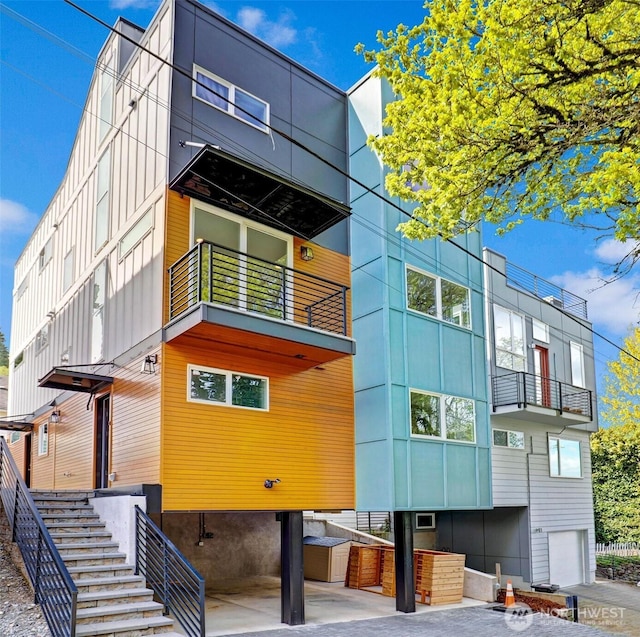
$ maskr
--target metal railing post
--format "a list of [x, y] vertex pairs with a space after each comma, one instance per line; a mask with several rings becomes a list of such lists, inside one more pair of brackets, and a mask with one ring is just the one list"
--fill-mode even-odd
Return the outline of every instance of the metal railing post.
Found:
[[41, 546], [42, 536], [40, 531], [38, 530], [37, 540], [36, 561], [36, 568], [34, 578], [34, 595], [36, 604], [40, 603], [40, 576], [41, 554], [42, 551]]

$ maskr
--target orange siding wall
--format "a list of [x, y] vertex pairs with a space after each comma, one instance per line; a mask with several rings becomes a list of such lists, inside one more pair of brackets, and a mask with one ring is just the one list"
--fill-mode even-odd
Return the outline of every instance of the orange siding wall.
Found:
[[16, 441], [12, 443], [8, 442], [11, 438], [11, 433], [7, 431], [7, 436], [5, 441], [8, 445], [9, 450], [22, 477], [25, 478], [26, 471], [25, 442], [26, 434], [22, 433], [20, 434], [20, 438]]
[[[190, 197], [182, 197], [174, 191], [168, 189], [167, 196], [167, 217], [165, 226], [166, 230], [164, 256], [165, 254], [165, 271], [192, 247], [189, 242], [190, 222]], [[169, 319], [169, 290], [170, 280], [167, 274], [165, 286], [164, 319], [165, 325]]]
[[[164, 346], [163, 407], [163, 510], [243, 510], [338, 509], [354, 507], [354, 447], [352, 361], [347, 357], [318, 368], [299, 371], [272, 361], [253, 358], [248, 350], [231, 353], [215, 349], [215, 343], [182, 337]], [[187, 364], [194, 364], [265, 376], [270, 378], [270, 408], [268, 412], [246, 409], [187, 402]], [[267, 478], [283, 481], [268, 490], [262, 485]]]

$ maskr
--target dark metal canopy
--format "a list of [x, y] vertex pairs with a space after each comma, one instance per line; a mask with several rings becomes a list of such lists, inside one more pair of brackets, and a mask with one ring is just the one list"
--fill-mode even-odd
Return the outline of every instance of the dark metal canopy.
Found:
[[28, 432], [33, 430], [34, 424], [31, 422], [24, 420], [13, 420], [9, 418], [0, 419], [0, 430], [16, 431], [23, 432]]
[[91, 393], [98, 391], [113, 383], [113, 377], [98, 375], [66, 368], [55, 367], [37, 382], [39, 387]]
[[181, 171], [170, 184], [171, 189], [277, 229], [307, 239], [312, 238], [350, 215], [350, 209], [343, 204], [289, 181], [284, 178], [210, 146], [204, 146]]

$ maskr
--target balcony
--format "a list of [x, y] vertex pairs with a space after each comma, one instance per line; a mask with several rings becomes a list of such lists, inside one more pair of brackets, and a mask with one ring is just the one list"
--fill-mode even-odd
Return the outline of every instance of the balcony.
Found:
[[355, 353], [355, 342], [347, 336], [347, 287], [328, 280], [213, 243], [202, 241], [169, 268], [169, 322], [165, 328], [165, 340], [169, 341], [185, 333], [245, 347], [291, 357], [312, 365]]
[[563, 424], [568, 426], [592, 422], [592, 391], [547, 378], [524, 372], [515, 372], [492, 378], [493, 410], [495, 415], [507, 415], [512, 418], [548, 424]]

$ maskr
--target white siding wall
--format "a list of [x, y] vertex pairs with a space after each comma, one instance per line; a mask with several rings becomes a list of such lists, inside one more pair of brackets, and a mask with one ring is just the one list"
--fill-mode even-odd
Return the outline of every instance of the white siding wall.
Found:
[[[493, 446], [492, 453], [494, 507], [513, 506], [528, 506], [531, 531], [532, 582], [547, 582], [549, 578], [548, 534], [555, 531], [576, 530], [586, 530], [588, 547], [586, 571], [588, 581], [593, 581], [595, 574], [595, 540], [589, 433], [578, 430], [560, 427], [553, 427], [503, 418], [493, 419], [493, 428], [521, 431], [525, 434], [525, 451]], [[548, 449], [548, 435], [581, 442], [582, 478], [559, 478], [550, 476]], [[531, 494], [526, 494], [528, 486]]]
[[[38, 381], [52, 366], [62, 364], [61, 355], [70, 348], [70, 364], [90, 363], [92, 293], [91, 286], [93, 270], [106, 258], [108, 266], [104, 360], [110, 360], [161, 328], [163, 292], [164, 201], [167, 175], [170, 69], [155, 58], [136, 50], [120, 77], [114, 80], [114, 104], [111, 130], [100, 141], [98, 124], [100, 64], [117, 51], [117, 43], [113, 35], [104, 47], [90, 86], [83, 114], [64, 178], [17, 263], [15, 273], [13, 322], [10, 352], [13, 359], [22, 352], [25, 360], [15, 371], [11, 385], [9, 414], [32, 412], [58, 393], [35, 388]], [[108, 147], [111, 153], [109, 242], [94, 252], [97, 163]], [[165, 59], [171, 59], [172, 15], [171, 4], [167, 4], [163, 13], [156, 16], [140, 43]], [[148, 209], [153, 209], [154, 230], [122, 260], [118, 256], [118, 242]], [[74, 248], [73, 283], [66, 291], [63, 284], [64, 258]], [[49, 345], [36, 356], [34, 340], [39, 330], [47, 323], [50, 336]], [[41, 271], [37, 257], [48, 239], [52, 240], [53, 258]], [[27, 290], [18, 298], [17, 293], [25, 276], [29, 279]], [[117, 313], [120, 323], [118, 331], [110, 327]], [[53, 319], [46, 315], [54, 311]]]

